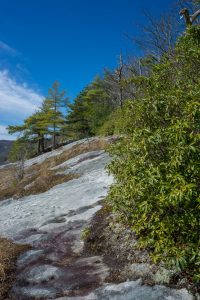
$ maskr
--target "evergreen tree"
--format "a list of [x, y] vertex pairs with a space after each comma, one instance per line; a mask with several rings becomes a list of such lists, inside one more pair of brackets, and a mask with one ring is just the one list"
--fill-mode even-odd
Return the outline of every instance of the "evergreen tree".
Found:
[[98, 130], [104, 123], [113, 110], [113, 104], [110, 100], [109, 96], [103, 88], [102, 84], [102, 80], [98, 77], [89, 87], [86, 93], [83, 97], [83, 101], [85, 102], [86, 111], [85, 112], [85, 116], [88, 122], [90, 129], [91, 134], [94, 135], [96, 134]]
[[45, 122], [44, 124], [45, 116], [41, 111], [38, 111], [26, 119], [24, 120], [24, 124], [20, 126], [8, 126], [8, 132], [11, 134], [19, 132], [21, 134], [21, 138], [23, 138], [23, 141], [28, 141], [33, 144], [37, 142], [37, 152], [38, 154], [42, 152], [44, 152], [44, 135], [46, 132], [47, 128]]
[[18, 132], [22, 138], [34, 146], [32, 147], [33, 149], [35, 144], [37, 144], [37, 154], [45, 152], [45, 139], [50, 136], [52, 136], [53, 144], [54, 149], [56, 145], [56, 136], [59, 136], [62, 130], [62, 126], [65, 120], [62, 110], [67, 107], [67, 99], [64, 97], [65, 93], [64, 91], [59, 91], [60, 84], [57, 82], [55, 82], [52, 87], [49, 91], [49, 95], [43, 102], [41, 106], [37, 111], [27, 118], [24, 121], [23, 125], [19, 126], [8, 126], [8, 132], [11, 134]]
[[49, 92], [44, 104], [45, 107], [48, 112], [48, 119], [49, 127], [52, 128], [52, 136], [53, 148], [55, 148], [57, 143], [56, 138], [58, 135], [59, 137], [59, 132], [65, 121], [64, 116], [62, 109], [67, 108], [68, 100], [69, 99], [65, 97], [65, 91], [59, 91], [60, 85], [59, 81], [55, 81], [52, 86], [53, 87], [49, 89]]
[[74, 103], [69, 105], [70, 111], [67, 118], [68, 129], [72, 136], [74, 136], [77, 138], [81, 138], [95, 135], [100, 127], [101, 127], [106, 120], [108, 116], [113, 110], [114, 106], [107, 93], [103, 88], [102, 81], [99, 77], [97, 79], [83, 90], [78, 96], [75, 100]]
[[89, 125], [88, 120], [86, 116], [87, 106], [84, 100], [85, 95], [87, 94], [87, 89], [89, 88], [85, 88], [75, 99], [73, 104], [68, 104], [69, 109], [69, 113], [67, 117], [67, 129], [69, 133], [69, 135], [73, 138], [78, 139], [86, 137], [91, 136], [90, 126]]

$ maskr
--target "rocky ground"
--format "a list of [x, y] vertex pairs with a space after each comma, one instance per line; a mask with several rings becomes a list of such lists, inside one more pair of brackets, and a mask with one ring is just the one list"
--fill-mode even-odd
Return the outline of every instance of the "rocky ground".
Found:
[[[106, 173], [105, 167], [111, 158], [102, 150], [88, 151], [51, 166], [54, 172], [65, 174], [79, 174], [78, 178], [54, 186], [47, 191], [36, 195], [31, 195], [16, 199], [10, 198], [0, 203], [0, 235], [11, 239], [19, 244], [27, 244], [31, 247], [18, 258], [16, 278], [7, 299], [18, 300], [40, 299], [79, 300], [119, 300], [123, 299], [130, 300], [191, 300], [195, 298], [184, 288], [180, 289], [174, 289], [160, 285], [148, 285], [152, 282], [144, 282], [140, 273], [126, 281], [128, 277], [118, 270], [121, 264], [124, 273], [133, 271], [124, 268], [124, 262], [113, 257], [113, 266], [102, 252], [92, 250], [86, 243], [85, 247], [82, 236], [87, 234], [88, 227], [90, 227], [91, 221], [102, 208], [102, 200], [106, 197], [109, 187], [113, 182], [113, 178]], [[48, 155], [54, 156], [62, 154], [57, 150], [53, 153], [45, 155], [27, 162], [26, 167], [39, 164], [46, 160]], [[141, 261], [137, 261], [137, 265], [132, 264], [132, 268], [140, 271], [143, 267]], [[77, 143], [88, 143], [87, 139]], [[96, 234], [100, 235], [99, 226]], [[102, 219], [98, 216], [98, 224]], [[115, 271], [115, 264], [119, 265]], [[112, 240], [115, 241], [116, 234]], [[119, 248], [119, 252], [124, 249]]]
[[200, 290], [200, 287], [193, 282], [189, 276], [177, 269], [167, 269], [163, 263], [155, 264], [152, 262], [148, 251], [138, 248], [137, 237], [129, 226], [121, 223], [116, 215], [114, 214], [109, 206], [109, 202], [105, 201], [104, 200], [102, 209], [97, 212], [84, 232], [84, 252], [91, 255], [98, 255], [103, 257], [103, 261], [109, 268], [109, 275], [106, 279], [107, 282], [121, 283], [127, 281], [140, 280], [143, 285], [153, 286], [160, 285], [164, 285], [169, 288], [174, 289], [182, 289], [186, 288], [198, 299], [198, 294]]

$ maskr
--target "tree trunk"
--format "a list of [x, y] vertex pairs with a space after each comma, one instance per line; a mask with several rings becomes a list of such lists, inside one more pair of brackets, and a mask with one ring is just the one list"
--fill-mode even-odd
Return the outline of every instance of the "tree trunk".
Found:
[[56, 147], [56, 119], [55, 121], [56, 117], [57, 110], [57, 106], [56, 97], [54, 100], [54, 107], [55, 117], [53, 125], [53, 149], [57, 148]]
[[38, 141], [38, 150], [37, 151], [39, 155], [41, 151], [41, 141], [39, 136]]
[[55, 124], [54, 122], [53, 129], [53, 149], [55, 149], [56, 145], [56, 131], [55, 128], [56, 130]]
[[41, 148], [43, 154], [45, 151], [44, 139], [44, 135], [42, 135], [41, 138]]
[[124, 68], [123, 61], [122, 52], [120, 55], [120, 64], [118, 70], [118, 77], [120, 89], [120, 107], [122, 110], [123, 104], [123, 89], [122, 85], [123, 73], [122, 74], [123, 70], [123, 66]]

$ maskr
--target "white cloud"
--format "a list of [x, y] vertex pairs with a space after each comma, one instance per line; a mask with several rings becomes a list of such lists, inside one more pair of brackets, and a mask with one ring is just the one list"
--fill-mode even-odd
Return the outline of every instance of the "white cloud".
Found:
[[13, 135], [9, 135], [4, 124], [17, 124], [22, 123], [23, 120], [37, 110], [41, 103], [43, 98], [41, 94], [29, 87], [28, 87], [27, 83], [18, 83], [15, 79], [11, 77], [10, 73], [6, 70], [2, 71], [0, 69], [0, 140], [5, 139], [13, 140], [17, 137]]
[[0, 140], [14, 140], [16, 139], [16, 135], [9, 135], [7, 131], [6, 126], [2, 125], [0, 125]]
[[26, 83], [18, 84], [16, 80], [12, 78], [7, 70], [3, 70], [5, 71], [0, 71], [0, 118], [1, 120], [1, 115], [4, 116], [4, 120], [7, 119], [8, 123], [12, 121], [12, 118], [19, 120], [22, 120], [34, 112], [38, 108], [42, 101], [43, 97], [39, 93], [28, 87]]
[[0, 51], [3, 52], [7, 53], [11, 55], [15, 56], [19, 54], [19, 52], [5, 43], [1, 41], [0, 42]]

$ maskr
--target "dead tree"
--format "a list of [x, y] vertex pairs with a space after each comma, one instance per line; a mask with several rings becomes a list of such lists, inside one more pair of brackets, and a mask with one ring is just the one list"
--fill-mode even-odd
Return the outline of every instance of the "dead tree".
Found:
[[185, 8], [181, 10], [180, 13], [181, 18], [184, 18], [185, 20], [186, 25], [187, 27], [192, 25], [200, 15], [200, 9], [195, 12], [194, 14], [190, 15], [189, 10], [190, 9]]
[[132, 36], [128, 35], [128, 38], [132, 40], [146, 55], [154, 57], [158, 62], [163, 55], [173, 56], [174, 48], [176, 43], [177, 37], [180, 32], [179, 25], [177, 21], [177, 17], [174, 10], [166, 14], [162, 14], [158, 19], [145, 10], [143, 13], [146, 20], [145, 25], [139, 25], [140, 30], [140, 34], [137, 36]]
[[118, 69], [117, 67], [116, 72], [118, 78], [119, 90], [120, 96], [119, 94], [120, 98], [120, 106], [122, 109], [123, 105], [123, 88], [122, 84], [123, 76], [123, 72], [124, 66], [122, 53], [120, 53], [120, 57]]
[[15, 164], [15, 177], [17, 181], [18, 181], [22, 180], [24, 176], [25, 166], [25, 160], [26, 156], [27, 152], [26, 154], [26, 149], [21, 147], [21, 148], [18, 153], [17, 156], [17, 162]]

